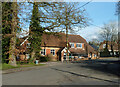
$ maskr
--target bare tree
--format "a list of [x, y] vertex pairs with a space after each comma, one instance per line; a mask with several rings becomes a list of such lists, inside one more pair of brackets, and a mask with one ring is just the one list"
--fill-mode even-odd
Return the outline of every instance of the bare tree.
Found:
[[[106, 49], [108, 49], [108, 41], [112, 42], [111, 43], [111, 50], [112, 54], [113, 54], [113, 50], [114, 42], [118, 40], [118, 34], [117, 30], [116, 23], [112, 22], [107, 23], [109, 24], [104, 24], [104, 26], [101, 31], [100, 35], [106, 42]], [[113, 56], [114, 56], [115, 55], [113, 55]]]
[[96, 39], [91, 39], [93, 40], [89, 41], [89, 44], [94, 44], [92, 45], [98, 46], [100, 42], [99, 41], [99, 40], [95, 38]]
[[[55, 31], [58, 30], [56, 31], [66, 31], [66, 38], [67, 54], [67, 58], [68, 56], [68, 48], [69, 50], [68, 43], [68, 32], [73, 31], [74, 31], [77, 26], [78, 30], [79, 30], [84, 27], [88, 26], [88, 22], [89, 20], [85, 13], [86, 12], [85, 9], [81, 9], [80, 6], [80, 4], [75, 2], [59, 2], [61, 3], [56, 3], [56, 7], [55, 5], [53, 9], [52, 7], [52, 13], [47, 10], [51, 9], [49, 7], [46, 11], [51, 14], [49, 16], [53, 19], [53, 23], [51, 23], [55, 26], [56, 26], [54, 29]], [[59, 27], [59, 29], [57, 28], [56, 27]]]
[[68, 32], [76, 30], [75, 29], [76, 26], [78, 29], [78, 30], [84, 27], [88, 26], [88, 22], [89, 20], [86, 14], [85, 15], [86, 10], [85, 9], [81, 9], [80, 4], [75, 2], [37, 2], [40, 14], [39, 16], [40, 20], [40, 23], [39, 23], [43, 29], [44, 30], [53, 31], [57, 32], [57, 31], [61, 32], [59, 31], [65, 31], [66, 33], [66, 40], [67, 52], [67, 56], [68, 54]]
[[40, 24], [43, 30], [53, 31], [57, 32], [55, 31], [65, 31], [66, 33], [66, 40], [67, 52], [67, 56], [68, 54], [68, 32], [73, 31], [74, 31], [77, 26], [78, 30], [84, 27], [88, 26], [88, 22], [89, 20], [85, 12], [86, 12], [86, 10], [81, 8], [80, 3], [74, 2], [36, 2], [38, 5], [39, 10], [40, 14], [39, 16], [40, 20], [39, 24]]
[[119, 0], [116, 6], [116, 15], [119, 15], [120, 13], [120, 2]]

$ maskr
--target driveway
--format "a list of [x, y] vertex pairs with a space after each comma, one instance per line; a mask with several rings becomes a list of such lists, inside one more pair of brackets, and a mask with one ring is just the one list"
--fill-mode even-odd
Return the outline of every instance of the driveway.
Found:
[[[103, 60], [94, 60], [82, 61], [70, 63], [63, 63], [51, 66], [42, 67], [38, 67], [34, 69], [28, 71], [14, 72], [16, 73], [3, 74], [2, 77], [3, 85], [118, 85], [119, 83], [119, 76], [118, 72], [119, 64], [117, 61], [111, 60], [112, 61], [108, 63], [108, 62], [109, 61], [101, 59]], [[112, 66], [112, 70], [111, 68]], [[102, 62], [103, 61], [105, 62]]]

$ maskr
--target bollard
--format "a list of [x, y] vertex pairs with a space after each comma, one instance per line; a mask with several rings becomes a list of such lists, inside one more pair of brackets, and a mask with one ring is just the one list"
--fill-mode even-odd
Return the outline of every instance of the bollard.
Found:
[[35, 63], [38, 64], [39, 59], [38, 61], [37, 59]]

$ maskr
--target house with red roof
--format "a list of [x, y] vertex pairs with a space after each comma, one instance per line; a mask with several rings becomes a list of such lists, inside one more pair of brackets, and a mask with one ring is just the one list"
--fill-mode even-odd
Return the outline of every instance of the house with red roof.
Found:
[[[94, 48], [90, 46], [84, 38], [79, 35], [76, 35], [68, 34], [68, 44], [69, 42], [68, 47], [69, 47], [68, 52], [69, 57], [68, 55], [67, 57], [67, 53], [66, 38], [66, 34], [64, 33], [56, 33], [50, 34], [44, 33], [42, 36], [41, 47], [42, 51], [41, 49], [40, 52], [41, 56], [47, 56], [52, 55], [52, 61], [57, 61], [72, 60], [88, 59], [89, 58], [93, 59], [97, 58], [97, 53]], [[30, 44], [27, 40], [26, 38], [24, 41], [24, 42], [21, 43], [21, 46], [24, 46], [25, 43], [27, 47], [28, 43], [30, 46]]]
[[[111, 57], [113, 55], [117, 57], [119, 56], [119, 43], [117, 41], [115, 42], [108, 41], [108, 46], [107, 47]], [[104, 41], [100, 43], [99, 50], [100, 56], [103, 57], [107, 55], [102, 55], [102, 53], [103, 53], [106, 46], [106, 41]], [[112, 49], [113, 47], [113, 53], [112, 51], [111, 47]], [[111, 46], [112, 44], [112, 48]]]

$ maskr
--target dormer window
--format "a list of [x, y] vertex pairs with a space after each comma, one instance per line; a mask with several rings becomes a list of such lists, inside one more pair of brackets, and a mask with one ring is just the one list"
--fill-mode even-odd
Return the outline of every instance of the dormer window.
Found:
[[76, 46], [78, 48], [82, 48], [82, 43], [77, 43]]
[[70, 43], [72, 49], [73, 47], [74, 49], [74, 43]]
[[27, 43], [27, 48], [30, 48], [30, 43]]

